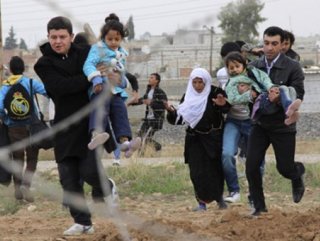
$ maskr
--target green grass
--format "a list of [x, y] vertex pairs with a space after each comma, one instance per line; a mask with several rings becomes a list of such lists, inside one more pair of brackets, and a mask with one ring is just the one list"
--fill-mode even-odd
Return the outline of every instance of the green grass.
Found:
[[108, 175], [112, 177], [121, 188], [119, 188], [120, 192], [125, 193], [130, 196], [140, 193], [149, 194], [153, 193], [172, 194], [179, 194], [192, 192], [192, 188], [187, 167], [185, 164], [177, 163], [174, 163], [167, 165], [149, 166], [141, 164], [133, 164], [128, 167], [124, 167], [118, 168], [110, 167], [107, 171]]
[[[117, 185], [120, 196], [125, 197], [136, 197], [140, 195], [151, 195], [154, 193], [160, 193], [169, 196], [193, 196], [193, 188], [190, 179], [188, 166], [182, 163], [176, 163], [156, 165], [147, 165], [135, 163], [128, 166], [118, 167], [109, 167], [105, 172], [114, 179]], [[276, 193], [291, 194], [291, 184], [290, 180], [283, 178], [277, 171], [275, 163], [268, 163], [265, 167], [265, 173], [263, 179], [265, 192], [272, 193]], [[13, 186], [7, 187], [0, 186], [0, 215], [15, 214], [23, 205], [15, 201], [13, 195]], [[306, 168], [305, 183], [308, 188], [316, 190], [320, 185], [320, 162], [313, 164], [305, 164]], [[50, 184], [61, 188], [58, 179], [56, 175], [52, 176], [49, 171], [41, 174], [43, 182], [50, 182]], [[241, 176], [239, 180], [242, 192], [247, 193], [248, 189], [248, 185], [245, 176]], [[244, 164], [238, 164], [238, 172], [244, 174]], [[91, 189], [90, 185], [85, 185], [85, 194], [90, 195]], [[247, 200], [243, 199], [244, 203]]]
[[[171, 195], [189, 194], [194, 192], [190, 179], [188, 166], [182, 163], [174, 162], [174, 163], [163, 165], [148, 165], [135, 163], [128, 166], [120, 167], [109, 167], [106, 171], [107, 175], [114, 179], [118, 187], [120, 194], [124, 194], [127, 196], [134, 196], [142, 193], [148, 195], [154, 193], [159, 193]], [[267, 163], [265, 167], [264, 176], [263, 175], [264, 189], [268, 192], [276, 192], [291, 193], [291, 181], [281, 176], [277, 171], [275, 163]], [[316, 188], [320, 186], [320, 163], [314, 163], [312, 164], [305, 164], [306, 169], [305, 180], [306, 186], [312, 188]], [[244, 165], [237, 165], [240, 185], [242, 190], [247, 190], [248, 186], [244, 171]], [[58, 177], [49, 175], [49, 173], [43, 173], [42, 176], [44, 179], [59, 185], [58, 181]], [[89, 193], [91, 189], [90, 185], [85, 185], [85, 192]]]
[[12, 214], [16, 213], [22, 206], [21, 202], [15, 200], [13, 196], [13, 191], [11, 188], [3, 186], [0, 186], [0, 216]]

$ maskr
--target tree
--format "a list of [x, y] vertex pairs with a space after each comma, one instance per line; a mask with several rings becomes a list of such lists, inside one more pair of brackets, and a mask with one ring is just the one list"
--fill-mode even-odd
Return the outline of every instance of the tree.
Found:
[[260, 0], [238, 0], [236, 3], [232, 2], [223, 7], [218, 15], [218, 18], [220, 21], [219, 27], [223, 30], [224, 34], [222, 41], [223, 42], [241, 40], [251, 43], [256, 43], [259, 35], [257, 28], [258, 24], [265, 21], [267, 19], [260, 16], [260, 13], [264, 7], [264, 3], [261, 3]]
[[133, 17], [131, 16], [130, 16], [126, 24], [126, 26], [128, 33], [128, 39], [129, 41], [135, 38], [134, 25], [133, 21]]
[[28, 50], [28, 48], [26, 44], [24, 39], [21, 38], [20, 40], [19, 49]]
[[9, 31], [9, 35], [5, 40], [5, 44], [4, 49], [14, 49], [18, 47], [17, 42], [16, 44], [17, 40], [15, 37], [15, 35], [14, 30], [12, 25]]

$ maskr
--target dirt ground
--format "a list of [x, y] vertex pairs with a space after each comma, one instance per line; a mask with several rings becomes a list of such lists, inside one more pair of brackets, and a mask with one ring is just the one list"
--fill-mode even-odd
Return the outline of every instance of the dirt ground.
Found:
[[[307, 189], [301, 204], [294, 204], [290, 195], [285, 195], [277, 193], [267, 193], [266, 195], [269, 212], [257, 218], [249, 217], [250, 210], [243, 195], [243, 202], [237, 205], [229, 205], [228, 210], [218, 210], [215, 203], [209, 205], [207, 212], [192, 212], [195, 202], [191, 195], [168, 196], [157, 193], [147, 196], [142, 194], [136, 197], [120, 197], [120, 205], [112, 215], [102, 216], [103, 212], [96, 213], [93, 218], [95, 230], [94, 235], [85, 235], [70, 237], [62, 237], [62, 231], [71, 225], [72, 221], [67, 211], [62, 209], [61, 205], [57, 202], [51, 201], [40, 195], [36, 195], [36, 201], [32, 204], [23, 203], [15, 214], [0, 216], [0, 241], [120, 241], [124, 240], [139, 241], [149, 241], [153, 240], [166, 241], [179, 240], [183, 241], [194, 240], [221, 240], [266, 241], [275, 240], [280, 241], [307, 240], [320, 241], [320, 189], [314, 190]], [[3, 188], [1, 194], [12, 196], [12, 190], [8, 190], [3, 193]]]

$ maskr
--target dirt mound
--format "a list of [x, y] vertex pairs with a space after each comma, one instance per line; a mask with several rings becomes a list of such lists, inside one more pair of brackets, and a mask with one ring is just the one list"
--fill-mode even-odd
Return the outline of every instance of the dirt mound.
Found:
[[192, 212], [191, 210], [195, 203], [192, 196], [172, 196], [158, 195], [148, 196], [142, 195], [138, 198], [122, 198], [118, 215], [105, 218], [96, 216], [93, 218], [95, 230], [94, 235], [84, 235], [73, 237], [63, 237], [62, 232], [73, 223], [67, 211], [62, 209], [60, 204], [46, 200], [39, 196], [34, 204], [23, 204], [17, 213], [0, 217], [0, 241], [65, 241], [69, 240], [86, 241], [156, 241], [192, 241], [196, 240], [215, 241], [219, 240], [262, 241], [278, 240], [285, 241], [301, 240], [320, 241], [320, 209], [317, 195], [318, 191], [308, 191], [301, 204], [293, 204], [290, 196], [284, 196], [276, 193], [268, 194], [268, 202], [269, 212], [255, 218], [249, 217], [250, 210], [246, 203], [241, 203], [237, 205], [229, 205], [228, 210], [219, 210], [215, 203], [208, 205], [207, 212]]

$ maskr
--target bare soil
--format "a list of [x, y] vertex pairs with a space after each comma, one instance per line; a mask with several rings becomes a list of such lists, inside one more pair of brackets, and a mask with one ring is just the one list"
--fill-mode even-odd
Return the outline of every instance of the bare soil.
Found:
[[[123, 240], [142, 241], [160, 240], [165, 241], [179, 240], [183, 241], [194, 240], [222, 240], [265, 241], [276, 240], [280, 241], [307, 240], [320, 241], [320, 200], [319, 189], [307, 189], [302, 202], [298, 204], [294, 204], [290, 195], [275, 193], [267, 193], [266, 195], [269, 212], [257, 218], [249, 217], [250, 210], [243, 195], [243, 203], [230, 205], [227, 210], [218, 210], [215, 203], [209, 204], [207, 212], [193, 212], [192, 209], [196, 204], [192, 195], [167, 196], [157, 193], [148, 196], [142, 194], [135, 197], [121, 197], [117, 214], [102, 217], [101, 212], [93, 216], [95, 231], [94, 235], [85, 235], [70, 237], [62, 237], [62, 232], [71, 225], [72, 221], [67, 211], [62, 209], [61, 204], [46, 199], [40, 195], [36, 195], [36, 201], [32, 204], [22, 203], [18, 212], [12, 215], [0, 216], [0, 241], [76, 241], [119, 241]], [[11, 187], [2, 194], [12, 196]]]

